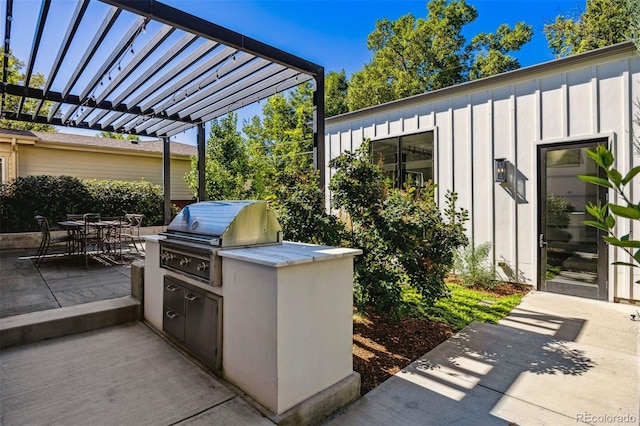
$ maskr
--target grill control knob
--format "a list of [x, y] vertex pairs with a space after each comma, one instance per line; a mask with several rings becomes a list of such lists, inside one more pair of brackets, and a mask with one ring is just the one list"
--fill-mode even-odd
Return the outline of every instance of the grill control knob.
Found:
[[179, 262], [181, 266], [186, 266], [190, 264], [191, 260], [190, 258], [186, 257], [182, 258]]
[[172, 261], [174, 258], [174, 254], [170, 252], [166, 251], [162, 254], [162, 259], [165, 263], [168, 262]]
[[204, 261], [199, 264], [198, 263], [197, 268], [196, 266], [197, 271], [202, 272], [207, 270], [209, 266], [207, 262]]

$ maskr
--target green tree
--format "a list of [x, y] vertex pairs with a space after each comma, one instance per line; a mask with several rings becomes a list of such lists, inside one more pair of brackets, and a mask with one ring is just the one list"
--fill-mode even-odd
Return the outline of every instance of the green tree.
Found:
[[377, 21], [375, 30], [368, 36], [367, 46], [373, 53], [373, 59], [351, 77], [347, 101], [350, 110], [355, 110], [457, 84], [473, 78], [485, 77], [519, 67], [518, 61], [507, 53], [519, 49], [531, 39], [532, 27], [520, 22], [512, 29], [506, 24], [501, 25], [495, 34], [481, 33], [468, 44], [462, 33], [464, 27], [474, 21], [478, 15], [477, 10], [463, 0], [431, 0], [427, 5], [428, 13], [426, 18], [416, 18], [410, 13], [394, 21], [385, 18]]
[[344, 69], [339, 72], [331, 71], [325, 76], [325, 116], [330, 117], [348, 112], [348, 108], [346, 100], [349, 86]]
[[548, 41], [549, 47], [558, 58], [584, 52], [598, 48], [637, 38], [640, 18], [638, 0], [586, 0], [586, 10], [578, 16], [564, 15], [557, 16], [554, 22], [544, 26], [544, 32]]
[[288, 174], [293, 171], [311, 171], [313, 167], [313, 137], [312, 130], [308, 125], [312, 120], [312, 89], [310, 84], [306, 83], [299, 86], [287, 95], [281, 94], [270, 97], [263, 107], [263, 119], [255, 118], [243, 126], [243, 130], [249, 139], [249, 143], [254, 153], [261, 149], [277, 173], [284, 172]]
[[[234, 199], [245, 199], [258, 198], [261, 189], [254, 187], [246, 142], [237, 129], [237, 114], [233, 112], [223, 118], [212, 120], [211, 128], [205, 155], [205, 177], [206, 187], [205, 191], [207, 199], [215, 200]], [[186, 176], [187, 181], [192, 189], [196, 190], [198, 178], [197, 169], [197, 161], [194, 157], [192, 161], [192, 169]]]
[[506, 23], [499, 26], [495, 34], [487, 33], [481, 33], [475, 36], [471, 42], [471, 48], [475, 53], [475, 60], [471, 67], [469, 78], [472, 80], [513, 70], [520, 68], [520, 62], [515, 58], [507, 54], [511, 51], [519, 50], [521, 46], [530, 41], [533, 33], [531, 26], [519, 21], [512, 30]]
[[98, 132], [97, 136], [103, 138], [115, 139], [120, 140], [132, 140], [136, 141], [140, 140], [139, 136], [138, 135], [128, 134], [119, 133], [106, 131], [103, 131], [99, 133]]
[[[25, 64], [17, 58], [10, 52], [6, 58], [4, 54], [4, 48], [0, 48], [0, 55], [2, 59], [2, 68], [8, 68], [7, 81], [11, 84], [24, 84], [26, 76], [20, 71], [24, 68]], [[54, 126], [47, 124], [0, 119], [0, 128], [16, 130], [30, 130], [50, 132], [55, 132], [56, 130]], [[10, 95], [5, 95], [4, 104], [2, 110], [10, 112], [17, 112], [20, 99], [18, 96]], [[36, 88], [43, 88], [46, 80], [44, 75], [36, 72], [32, 74], [29, 83], [29, 87]], [[22, 108], [23, 113], [28, 114], [34, 112], [38, 101], [27, 97]], [[47, 115], [51, 106], [50, 102], [43, 102], [39, 114], [42, 115]]]

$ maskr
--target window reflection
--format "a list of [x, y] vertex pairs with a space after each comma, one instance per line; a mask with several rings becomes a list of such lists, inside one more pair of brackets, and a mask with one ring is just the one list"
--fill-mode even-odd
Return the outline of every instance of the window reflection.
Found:
[[[401, 188], [407, 185], [421, 187], [425, 185], [427, 181], [433, 180], [433, 132], [424, 132], [426, 133], [415, 134], [391, 138], [372, 142], [372, 148], [373, 160], [381, 166], [396, 187]], [[398, 168], [398, 161], [399, 153], [401, 160]]]

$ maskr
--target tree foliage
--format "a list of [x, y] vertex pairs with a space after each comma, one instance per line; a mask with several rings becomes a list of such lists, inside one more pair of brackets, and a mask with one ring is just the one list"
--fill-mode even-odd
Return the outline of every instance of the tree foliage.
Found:
[[331, 71], [325, 76], [325, 116], [330, 117], [348, 112], [347, 100], [348, 88], [349, 87], [347, 78], [344, 69], [339, 72]]
[[[212, 120], [210, 132], [205, 154], [205, 191], [207, 199], [215, 200], [244, 199], [259, 198], [263, 193], [264, 188], [255, 185], [246, 142], [237, 129], [237, 114], [233, 112], [221, 119]], [[186, 179], [192, 189], [196, 190], [198, 182], [197, 160], [195, 157], [192, 161], [192, 170], [187, 174]]]
[[368, 142], [364, 144], [353, 153], [348, 151], [331, 161], [329, 165], [337, 171], [330, 183], [335, 208], [343, 210], [348, 217], [350, 245], [363, 250], [363, 254], [355, 258], [354, 294], [356, 304], [362, 309], [369, 306], [398, 315], [403, 311], [402, 290], [404, 286], [411, 286], [420, 292], [423, 302], [428, 306], [445, 294], [444, 280], [453, 263], [454, 250], [467, 242], [463, 225], [467, 218], [467, 212], [456, 208], [456, 194], [447, 193], [447, 205], [443, 217], [435, 201], [434, 192], [435, 186], [431, 184], [420, 190], [416, 188], [395, 189], [388, 186], [383, 170], [371, 161]]
[[[21, 71], [25, 65], [22, 61], [17, 58], [10, 52], [6, 58], [4, 54], [4, 48], [0, 48], [0, 55], [2, 59], [2, 68], [7, 68], [7, 81], [11, 84], [24, 84], [26, 77]], [[51, 132], [55, 132], [54, 126], [47, 124], [0, 119], [0, 128], [19, 130], [29, 130]], [[2, 110], [10, 112], [18, 112], [20, 97], [13, 95], [5, 94], [4, 104]], [[36, 88], [43, 88], [46, 80], [44, 75], [40, 73], [33, 73], [29, 81], [29, 87]], [[26, 98], [21, 110], [25, 114], [33, 113], [38, 102], [36, 99]], [[39, 115], [47, 115], [50, 109], [51, 104], [47, 101], [42, 104]]]
[[609, 202], [602, 205], [600, 201], [596, 204], [590, 203], [586, 206], [586, 210], [595, 220], [582, 221], [584, 224], [601, 230], [606, 234], [603, 238], [608, 244], [620, 248], [631, 257], [628, 261], [614, 262], [614, 265], [625, 265], [635, 267], [640, 266], [640, 240], [631, 239], [630, 234], [619, 236], [615, 234], [616, 225], [619, 221], [640, 222], [640, 204], [632, 203], [629, 192], [632, 182], [640, 172], [640, 166], [634, 167], [623, 176], [621, 172], [614, 167], [615, 158], [611, 152], [602, 145], [598, 145], [595, 150], [586, 150], [587, 155], [595, 161], [597, 165], [606, 172], [607, 178], [583, 175], [578, 176], [580, 180], [613, 190], [622, 202], [622, 204]]
[[586, 10], [577, 16], [568, 14], [557, 16], [554, 22], [544, 26], [544, 31], [550, 48], [557, 57], [562, 57], [584, 52], [598, 48], [637, 38], [640, 18], [638, 0], [586, 0]]
[[320, 188], [318, 173], [311, 173], [293, 172], [293, 174], [282, 174], [278, 176], [278, 184], [275, 193], [272, 198], [271, 206], [276, 214], [283, 229], [284, 240], [325, 245], [342, 246], [346, 238], [346, 232], [344, 224], [335, 216], [325, 213], [324, 194]]
[[138, 135], [118, 133], [116, 132], [104, 131], [102, 131], [97, 134], [98, 137], [111, 139], [122, 140], [132, 140], [137, 141], [141, 139]]
[[495, 33], [480, 33], [468, 44], [462, 33], [464, 27], [474, 21], [478, 15], [477, 10], [463, 0], [431, 0], [427, 5], [428, 13], [426, 18], [416, 18], [410, 13], [394, 21], [385, 18], [377, 21], [375, 30], [368, 36], [367, 44], [374, 57], [361, 71], [354, 73], [349, 84], [347, 103], [351, 111], [457, 84], [471, 79], [484, 77], [518, 68], [519, 62], [507, 53], [519, 49], [532, 38], [532, 27], [520, 21], [513, 29], [503, 23]]

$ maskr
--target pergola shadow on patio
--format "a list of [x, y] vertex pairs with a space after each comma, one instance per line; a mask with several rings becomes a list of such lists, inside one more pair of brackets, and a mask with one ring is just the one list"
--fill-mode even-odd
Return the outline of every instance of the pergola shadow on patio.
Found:
[[0, 286], [0, 318], [72, 306], [104, 300], [114, 299], [131, 295], [131, 261], [135, 259], [144, 259], [143, 255], [135, 253], [127, 254], [129, 261], [121, 264], [110, 261], [105, 257], [96, 256], [91, 258], [86, 268], [82, 257], [65, 255], [64, 250], [53, 249], [39, 265], [34, 264], [36, 248], [0, 250], [0, 273], [2, 277], [2, 286]]
[[[170, 220], [170, 137], [197, 126], [199, 184], [198, 200], [205, 200], [204, 169], [205, 143], [204, 123], [308, 81], [314, 80], [313, 113], [314, 160], [321, 173], [320, 188], [324, 187], [324, 81], [323, 67], [154, 0], [79, 0], [73, 10], [68, 2], [43, 0], [38, 14], [33, 13], [32, 3], [6, 0], [4, 23], [4, 50], [1, 93], [0, 116], [5, 119], [156, 137], [163, 141], [165, 211], [165, 225]], [[25, 79], [17, 84], [10, 81], [6, 63], [12, 51], [12, 28], [33, 28], [33, 36], [26, 64]], [[43, 88], [30, 87], [36, 64], [39, 71], [48, 70]]]

